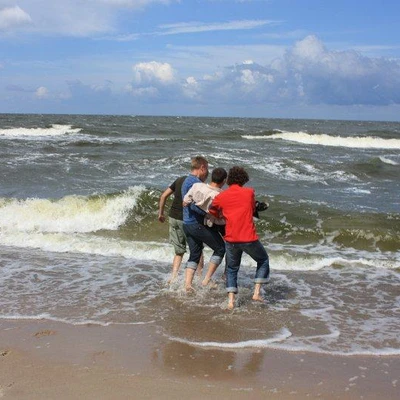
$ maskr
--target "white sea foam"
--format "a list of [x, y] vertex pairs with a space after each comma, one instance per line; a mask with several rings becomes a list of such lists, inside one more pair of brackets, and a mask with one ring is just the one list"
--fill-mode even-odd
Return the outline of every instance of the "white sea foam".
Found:
[[100, 196], [91, 198], [79, 196], [68, 196], [56, 201], [46, 199], [6, 200], [0, 200], [0, 231], [7, 231], [52, 233], [93, 232], [103, 229], [114, 230], [124, 223], [129, 213], [136, 205], [139, 196], [144, 190], [143, 185], [130, 188], [120, 195], [113, 197], [104, 197]]
[[48, 128], [24, 128], [20, 127], [18, 128], [0, 129], [0, 137], [24, 138], [31, 137], [45, 137], [62, 136], [62, 135], [79, 133], [82, 130], [79, 128], [74, 128], [70, 125], [53, 124]]
[[400, 139], [386, 139], [375, 137], [356, 137], [332, 136], [324, 134], [310, 134], [302, 131], [296, 132], [290, 132], [282, 131], [279, 133], [263, 136], [247, 135], [243, 135], [242, 138], [253, 140], [282, 140], [312, 145], [316, 145], [340, 147], [374, 149], [400, 149]]
[[25, 321], [30, 320], [28, 321], [44, 320], [58, 322], [66, 324], [75, 326], [90, 325], [104, 326], [119, 325], [141, 325], [154, 324], [155, 320], [143, 322], [133, 322], [135, 321], [125, 323], [121, 322], [105, 322], [97, 320], [87, 319], [83, 319], [80, 321], [73, 321], [69, 319], [65, 318], [59, 318], [51, 316], [49, 313], [43, 313], [36, 315], [0, 315], [0, 320], [2, 319], [6, 320]]
[[[125, 240], [84, 233], [71, 233], [67, 232], [53, 233], [44, 232], [6, 231], [0, 229], [0, 245], [24, 248], [34, 248], [49, 252], [62, 253], [67, 252], [72, 253], [98, 255], [106, 257], [122, 257], [135, 260], [152, 261], [169, 260], [171, 256], [171, 246], [166, 242], [162, 242]], [[337, 255], [333, 249], [329, 252], [327, 248], [313, 250], [308, 247], [300, 246], [281, 248], [269, 244], [268, 249], [272, 271], [317, 271], [337, 265], [342, 265], [348, 267], [366, 267], [393, 270], [400, 267], [400, 260], [388, 260], [384, 254], [377, 254], [372, 258], [365, 254], [365, 259], [356, 254], [350, 254], [345, 257]], [[242, 271], [253, 271], [256, 265], [255, 261], [244, 253], [242, 260]], [[211, 250], [206, 246], [205, 251], [206, 260], [211, 256]], [[184, 260], [188, 257], [186, 253]]]
[[316, 339], [322, 340], [337, 339], [341, 334], [337, 331], [324, 335], [319, 335], [307, 337], [293, 337], [291, 332], [286, 328], [282, 328], [278, 334], [272, 338], [259, 340], [251, 340], [231, 343], [227, 342], [198, 342], [176, 337], [168, 337], [172, 341], [183, 343], [194, 347], [209, 348], [216, 348], [228, 350], [262, 348], [288, 351], [293, 352], [309, 352], [321, 354], [325, 354], [345, 356], [357, 356], [361, 355], [382, 356], [392, 356], [400, 354], [400, 349], [393, 348], [371, 349], [356, 349], [347, 351], [333, 350], [326, 350], [316, 345], [310, 345], [304, 344], [303, 340], [306, 341]]
[[390, 165], [399, 165], [399, 163], [392, 160], [386, 157], [382, 156], [380, 157], [379, 157], [382, 162]]
[[301, 160], [293, 160], [291, 161], [293, 165], [289, 165], [281, 159], [272, 158], [263, 159], [263, 161], [252, 166], [255, 169], [271, 175], [276, 176], [282, 179], [290, 181], [318, 182], [326, 185], [332, 181], [344, 182], [355, 181], [360, 181], [355, 175], [344, 171], [324, 172], [322, 169]]
[[176, 337], [169, 337], [170, 340], [190, 345], [197, 347], [216, 348], [227, 349], [234, 349], [257, 348], [268, 348], [273, 343], [279, 342], [283, 341], [291, 336], [293, 334], [286, 328], [282, 328], [274, 337], [266, 339], [256, 340], [251, 340], [231, 343], [227, 342], [196, 342]]
[[171, 249], [169, 245], [155, 242], [126, 241], [108, 238], [78, 234], [66, 234], [60, 233], [54, 234], [32, 233], [21, 233], [8, 234], [6, 235], [0, 233], [0, 242], [2, 245], [19, 247], [40, 249], [46, 251], [60, 253], [66, 252], [99, 255], [106, 257], [120, 256], [130, 259], [153, 261], [164, 260], [168, 260], [171, 256]]

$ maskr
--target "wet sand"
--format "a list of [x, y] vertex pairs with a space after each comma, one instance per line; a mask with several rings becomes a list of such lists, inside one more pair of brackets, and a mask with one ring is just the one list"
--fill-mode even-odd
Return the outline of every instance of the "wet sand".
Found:
[[386, 357], [362, 356], [343, 357], [302, 352], [300, 353], [260, 349], [222, 350], [199, 348], [175, 342], [163, 336], [151, 325], [115, 325], [106, 327], [91, 325], [75, 326], [44, 320], [39, 321], [1, 320], [0, 325], [0, 398], [11, 399], [123, 399], [205, 399], [223, 398], [242, 399], [275, 398], [280, 399], [307, 399], [311, 398], [334, 399], [397, 399], [400, 385], [400, 357]]

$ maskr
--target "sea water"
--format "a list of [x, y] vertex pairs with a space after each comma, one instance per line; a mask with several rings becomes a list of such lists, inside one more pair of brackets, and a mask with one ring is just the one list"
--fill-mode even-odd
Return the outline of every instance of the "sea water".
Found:
[[[74, 324], [151, 324], [169, 340], [209, 348], [272, 348], [346, 355], [362, 354], [393, 355], [400, 353], [400, 127], [400, 123], [381, 122], [263, 119], [116, 116], [22, 115], [0, 115], [0, 319], [48, 319]], [[268, 202], [270, 206], [256, 222], [257, 231], [270, 256], [271, 280], [264, 288], [265, 304], [254, 304], [251, 300], [255, 263], [245, 255], [240, 271], [238, 305], [233, 312], [228, 312], [221, 267], [216, 276], [218, 286], [215, 290], [202, 289], [196, 280], [197, 293], [188, 297], [183, 290], [183, 270], [177, 282], [168, 287], [173, 250], [168, 241], [168, 225], [157, 221], [159, 195], [178, 177], [188, 173], [191, 156], [206, 155], [211, 168], [241, 165], [247, 169], [258, 200]]]

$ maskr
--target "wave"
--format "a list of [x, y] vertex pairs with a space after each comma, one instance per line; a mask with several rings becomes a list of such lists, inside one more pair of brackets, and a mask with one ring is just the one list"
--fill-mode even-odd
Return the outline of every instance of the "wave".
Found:
[[22, 127], [16, 128], [0, 129], [0, 137], [24, 138], [51, 137], [62, 136], [62, 135], [79, 133], [81, 130], [81, 128], [72, 128], [72, 125], [53, 124], [47, 128], [24, 128]]
[[129, 213], [136, 205], [141, 194], [145, 190], [143, 186], [135, 186], [118, 195], [102, 195], [86, 197], [73, 195], [58, 200], [40, 199], [34, 198], [22, 200], [16, 199], [0, 199], [0, 230], [7, 231], [51, 233], [80, 233], [95, 232], [101, 230], [116, 230], [127, 220]]
[[[119, 256], [131, 259], [146, 260], [170, 260], [171, 248], [168, 242], [168, 223], [160, 224], [157, 219], [157, 209], [160, 192], [141, 186], [133, 186], [122, 192], [87, 196], [70, 195], [57, 200], [32, 198], [24, 199], [0, 198], [0, 245], [41, 249], [45, 251], [96, 254], [106, 257]], [[344, 215], [323, 205], [284, 201], [280, 199], [271, 199], [270, 208], [257, 222], [257, 230], [260, 238], [271, 252], [274, 268], [281, 270], [316, 270], [338, 266], [371, 267], [390, 269], [399, 269], [398, 252], [400, 248], [400, 233], [397, 228], [400, 218], [398, 214], [350, 213]], [[243, 257], [244, 265], [253, 266], [252, 260]], [[209, 248], [205, 253], [209, 256]]]
[[378, 158], [383, 162], [383, 163], [391, 165], [399, 165], [399, 163], [392, 160], [386, 157], [382, 157], [384, 156]]
[[254, 135], [243, 135], [242, 138], [253, 140], [281, 140], [294, 142], [303, 144], [316, 145], [339, 147], [372, 149], [400, 149], [400, 139], [386, 139], [375, 137], [356, 137], [332, 136], [325, 134], [310, 134], [302, 131], [296, 132], [291, 132], [281, 131], [280, 133], [276, 133], [269, 135], [258, 136]]

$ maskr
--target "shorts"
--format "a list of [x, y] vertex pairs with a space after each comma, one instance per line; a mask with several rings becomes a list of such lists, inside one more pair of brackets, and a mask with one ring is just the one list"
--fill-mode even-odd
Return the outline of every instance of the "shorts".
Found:
[[186, 238], [185, 234], [183, 230], [183, 221], [179, 220], [169, 217], [169, 239], [170, 243], [174, 246], [175, 254], [184, 254], [186, 251]]

